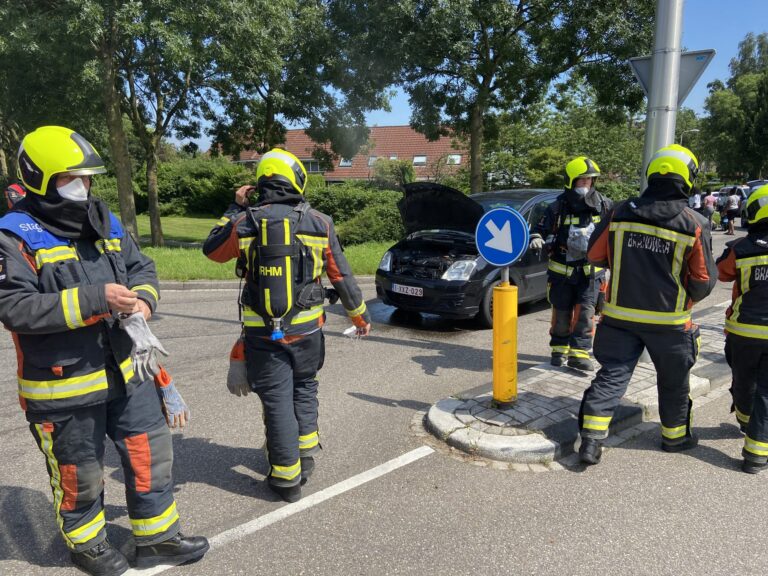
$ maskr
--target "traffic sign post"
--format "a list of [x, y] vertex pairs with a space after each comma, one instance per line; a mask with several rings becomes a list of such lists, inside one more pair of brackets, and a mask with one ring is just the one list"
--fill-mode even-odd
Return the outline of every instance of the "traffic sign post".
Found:
[[498, 208], [485, 213], [476, 227], [475, 240], [480, 255], [490, 264], [501, 267], [501, 285], [494, 287], [492, 305], [493, 327], [493, 401], [496, 406], [506, 406], [514, 403], [517, 398], [517, 319], [518, 287], [509, 284], [509, 266], [519, 259], [528, 249], [530, 238], [528, 223], [521, 214], [510, 208]]

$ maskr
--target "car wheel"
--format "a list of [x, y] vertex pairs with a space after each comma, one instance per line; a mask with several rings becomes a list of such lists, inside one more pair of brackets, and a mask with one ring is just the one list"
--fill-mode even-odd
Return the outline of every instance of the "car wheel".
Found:
[[485, 290], [477, 317], [479, 324], [484, 328], [493, 328], [493, 288], [501, 283], [501, 280], [496, 280], [488, 285]]

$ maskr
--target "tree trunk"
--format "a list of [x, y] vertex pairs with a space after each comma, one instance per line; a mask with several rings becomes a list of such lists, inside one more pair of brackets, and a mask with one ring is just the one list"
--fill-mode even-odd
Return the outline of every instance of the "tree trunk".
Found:
[[0, 175], [6, 182], [10, 182], [12, 179], [8, 170], [8, 165], [5, 152], [0, 147]]
[[483, 135], [483, 106], [477, 101], [471, 109], [470, 126], [470, 190], [473, 194], [483, 191], [483, 184], [482, 161], [481, 155]]
[[100, 54], [102, 78], [102, 94], [108, 130], [110, 148], [116, 176], [121, 220], [124, 227], [138, 244], [139, 238], [131, 172], [131, 163], [126, 136], [124, 130], [120, 105], [120, 98], [116, 85], [116, 73], [111, 56], [106, 50], [102, 49]]
[[164, 244], [159, 208], [158, 186], [157, 179], [158, 162], [157, 149], [157, 143], [153, 137], [152, 142], [146, 152], [146, 167], [147, 187], [150, 222], [152, 246], [158, 247], [162, 247]]

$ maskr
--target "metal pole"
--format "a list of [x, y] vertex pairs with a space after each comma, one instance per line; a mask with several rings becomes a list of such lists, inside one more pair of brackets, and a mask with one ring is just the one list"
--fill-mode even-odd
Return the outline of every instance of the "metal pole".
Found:
[[657, 0], [656, 23], [654, 42], [654, 50], [652, 56], [652, 71], [646, 121], [646, 128], [641, 179], [641, 192], [645, 190], [647, 184], [645, 172], [651, 157], [657, 150], [674, 142], [676, 120], [681, 48], [683, 0]]

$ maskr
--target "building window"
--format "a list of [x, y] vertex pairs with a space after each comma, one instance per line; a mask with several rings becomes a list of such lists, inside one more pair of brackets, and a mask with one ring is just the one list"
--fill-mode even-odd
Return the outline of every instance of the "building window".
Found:
[[413, 158], [413, 165], [416, 166], [425, 166], [427, 163], [427, 156], [425, 155], [415, 155]]
[[369, 167], [373, 166], [376, 162], [378, 157], [376, 156], [369, 156], [368, 161], [368, 165]]
[[398, 158], [399, 157], [395, 154], [393, 154], [389, 156], [389, 160], [397, 160]]
[[301, 161], [308, 173], [321, 173], [320, 164], [318, 160], [312, 159], [306, 159]]
[[339, 163], [339, 167], [351, 167], [352, 165], [352, 160], [350, 159], [345, 158], [341, 158]]
[[460, 165], [461, 163], [461, 155], [459, 154], [449, 154], [446, 159], [446, 164], [449, 165]]

